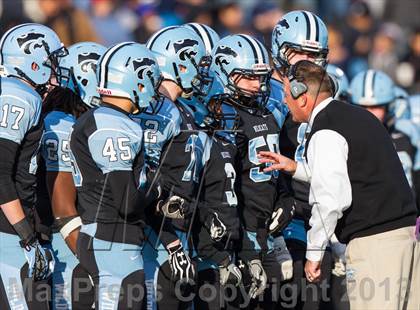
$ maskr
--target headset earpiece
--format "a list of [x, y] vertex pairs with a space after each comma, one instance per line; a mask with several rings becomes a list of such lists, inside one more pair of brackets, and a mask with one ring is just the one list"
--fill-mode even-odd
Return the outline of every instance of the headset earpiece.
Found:
[[296, 77], [296, 71], [297, 67], [300, 62], [298, 62], [290, 67], [288, 79], [289, 79], [290, 87], [290, 93], [295, 100], [308, 91], [308, 88], [306, 84], [297, 80]]
[[296, 99], [298, 98], [305, 93], [306, 93], [308, 89], [306, 85], [302, 82], [300, 82], [295, 79], [294, 79], [290, 81], [290, 92], [293, 98]]

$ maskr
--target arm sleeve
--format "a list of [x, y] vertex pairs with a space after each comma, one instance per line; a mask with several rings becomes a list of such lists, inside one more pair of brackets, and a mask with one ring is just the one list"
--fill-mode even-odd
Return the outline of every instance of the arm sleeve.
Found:
[[19, 146], [17, 143], [7, 139], [0, 138], [0, 150], [1, 148], [0, 157], [0, 205], [14, 200], [18, 198], [17, 192], [13, 178], [13, 173], [15, 162], [16, 154]]
[[312, 173], [310, 189], [309, 202], [312, 206], [311, 217], [309, 223], [311, 227], [307, 234], [308, 243], [307, 246], [306, 258], [312, 261], [321, 261], [325, 249], [329, 240], [333, 234], [337, 224], [337, 220], [341, 218], [344, 211], [351, 205], [352, 199], [351, 183], [349, 179], [347, 167], [348, 145], [345, 139], [339, 133], [329, 130], [320, 130], [313, 135], [308, 147], [308, 165]]
[[311, 174], [310, 170], [306, 162], [304, 161], [297, 161], [297, 165], [296, 170], [293, 176], [294, 179], [305, 182], [310, 182]]

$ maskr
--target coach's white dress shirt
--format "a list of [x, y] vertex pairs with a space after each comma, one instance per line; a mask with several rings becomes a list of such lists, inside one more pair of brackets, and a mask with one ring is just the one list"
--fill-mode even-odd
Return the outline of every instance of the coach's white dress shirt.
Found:
[[[347, 169], [348, 145], [344, 137], [335, 131], [329, 130], [319, 130], [310, 139], [307, 151], [306, 160], [298, 162], [296, 171], [293, 178], [303, 181], [310, 182], [309, 204], [313, 207], [309, 223], [311, 228], [307, 233], [307, 246], [306, 259], [313, 261], [321, 261], [329, 240], [333, 234], [338, 221], [342, 216], [344, 211], [351, 205], [352, 199], [352, 191]], [[315, 107], [312, 113], [307, 129], [307, 133], [309, 133], [316, 115], [329, 104], [333, 99], [327, 98]], [[306, 144], [306, 139], [302, 142]]]

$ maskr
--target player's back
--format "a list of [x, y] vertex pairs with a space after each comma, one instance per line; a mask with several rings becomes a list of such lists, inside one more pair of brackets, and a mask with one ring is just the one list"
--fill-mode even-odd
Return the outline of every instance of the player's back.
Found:
[[[124, 206], [119, 205], [119, 202], [114, 200], [115, 193], [113, 193], [107, 180], [109, 174], [118, 171], [139, 171], [143, 161], [142, 146], [142, 128], [136, 123], [122, 109], [106, 104], [88, 111], [79, 118], [75, 123], [70, 142], [71, 150], [75, 160], [74, 164], [81, 181], [76, 185], [78, 193], [78, 209], [84, 224], [96, 222], [101, 223], [116, 223], [125, 225], [127, 220], [121, 216], [120, 212]], [[139, 205], [139, 214], [133, 214], [133, 222], [142, 217]]]

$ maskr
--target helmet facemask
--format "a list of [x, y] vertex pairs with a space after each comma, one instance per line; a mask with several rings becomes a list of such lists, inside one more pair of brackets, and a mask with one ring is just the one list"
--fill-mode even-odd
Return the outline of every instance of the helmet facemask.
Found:
[[[235, 68], [228, 76], [228, 82], [227, 87], [231, 92], [232, 94], [230, 98], [234, 103], [248, 109], [258, 110], [264, 109], [270, 94], [270, 80], [272, 72], [268, 66], [264, 65], [259, 68], [258, 64], [255, 69], [245, 69]], [[238, 86], [239, 81], [244, 78], [251, 80], [258, 80], [259, 84], [258, 90], [251, 90]]]
[[290, 56], [294, 53], [304, 54], [308, 55], [311, 59], [310, 61], [322, 67], [326, 67], [327, 61], [328, 49], [322, 49], [309, 47], [305, 47], [295, 44], [285, 43], [279, 50], [277, 56], [273, 55], [273, 62], [275, 66], [276, 71], [278, 72], [280, 76], [284, 77], [288, 77], [288, 71], [291, 65], [289, 61]]

